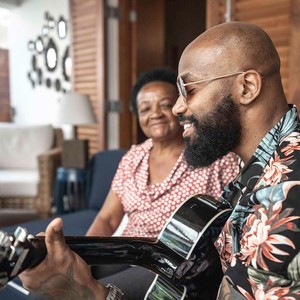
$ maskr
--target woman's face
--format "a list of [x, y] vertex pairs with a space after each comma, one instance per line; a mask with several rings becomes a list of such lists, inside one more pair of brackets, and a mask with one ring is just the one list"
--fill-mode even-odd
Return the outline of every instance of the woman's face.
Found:
[[146, 136], [153, 139], [155, 141], [164, 141], [168, 139], [172, 139], [175, 137], [181, 136], [183, 130], [176, 118], [172, 113], [172, 108], [176, 101], [178, 95], [177, 88], [173, 85], [169, 83], [161, 81], [157, 81], [146, 84], [139, 92], [137, 96], [137, 101], [138, 117], [141, 128]]

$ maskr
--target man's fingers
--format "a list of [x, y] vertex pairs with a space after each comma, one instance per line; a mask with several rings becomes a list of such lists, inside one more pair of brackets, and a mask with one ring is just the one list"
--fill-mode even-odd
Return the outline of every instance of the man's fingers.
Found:
[[37, 236], [45, 236], [45, 232], [41, 232], [37, 234], [35, 235]]
[[66, 249], [66, 244], [65, 244], [63, 232], [62, 227], [63, 223], [61, 218], [56, 218], [49, 224], [46, 230], [46, 234], [45, 239], [48, 255], [57, 255], [59, 252], [64, 251], [65, 247]]

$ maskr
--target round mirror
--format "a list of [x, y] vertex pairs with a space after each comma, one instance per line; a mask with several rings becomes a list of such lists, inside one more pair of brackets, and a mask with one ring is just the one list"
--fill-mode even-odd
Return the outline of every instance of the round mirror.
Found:
[[57, 65], [58, 54], [57, 47], [51, 37], [46, 48], [45, 55], [46, 66], [49, 71], [53, 71], [55, 70]]
[[53, 17], [51, 16], [49, 16], [48, 21], [48, 26], [51, 30], [52, 29], [55, 27], [55, 22]]

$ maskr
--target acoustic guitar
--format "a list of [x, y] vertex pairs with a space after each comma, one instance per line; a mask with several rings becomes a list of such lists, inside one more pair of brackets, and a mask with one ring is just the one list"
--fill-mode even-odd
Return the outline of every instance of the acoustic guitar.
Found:
[[[119, 264], [125, 264], [138, 265], [149, 269], [157, 274], [145, 297], [150, 300], [191, 299], [211, 300], [216, 299], [217, 291], [223, 275], [218, 254], [215, 248], [214, 243], [231, 212], [231, 208], [225, 203], [221, 203], [206, 195], [195, 195], [188, 199], [179, 207], [168, 221], [157, 239], [142, 238], [112, 237], [107, 238], [95, 237], [66, 236], [65, 240], [69, 247], [86, 261], [88, 265]], [[43, 237], [30, 235], [25, 228], [18, 227], [13, 234], [0, 231], [0, 287], [4, 287], [7, 283], [27, 268], [33, 267], [40, 263], [46, 255], [46, 249]]]

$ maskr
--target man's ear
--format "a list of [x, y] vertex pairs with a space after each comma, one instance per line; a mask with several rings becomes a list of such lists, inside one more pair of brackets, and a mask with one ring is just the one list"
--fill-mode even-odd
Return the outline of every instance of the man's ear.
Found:
[[241, 92], [239, 99], [240, 99], [240, 103], [244, 105], [248, 105], [249, 104], [257, 98], [260, 93], [262, 84], [262, 76], [255, 70], [249, 70], [244, 72], [240, 78], [240, 83], [242, 86], [240, 90]]

